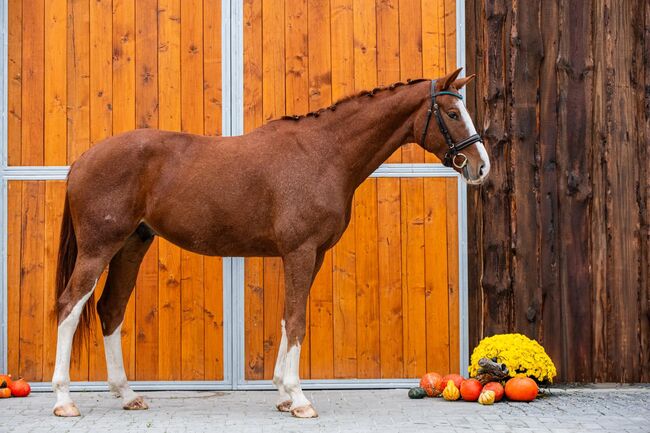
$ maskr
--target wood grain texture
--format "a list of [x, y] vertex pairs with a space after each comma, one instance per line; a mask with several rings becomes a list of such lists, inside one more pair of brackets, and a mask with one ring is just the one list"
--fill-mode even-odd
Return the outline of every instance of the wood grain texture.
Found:
[[468, 33], [479, 37], [467, 39], [468, 73], [478, 72], [477, 90], [468, 92], [468, 103], [475, 114], [493, 163], [489, 181], [478, 191], [470, 191], [469, 238], [470, 252], [470, 308], [476, 311], [470, 327], [470, 343], [475, 344], [481, 337], [501, 332], [521, 332], [540, 341], [557, 365], [560, 381], [634, 382], [648, 379], [649, 306], [648, 209], [648, 74], [650, 6], [644, 1], [621, 2], [560, 0], [541, 7], [533, 3], [504, 0], [481, 2], [472, 0], [467, 3]]

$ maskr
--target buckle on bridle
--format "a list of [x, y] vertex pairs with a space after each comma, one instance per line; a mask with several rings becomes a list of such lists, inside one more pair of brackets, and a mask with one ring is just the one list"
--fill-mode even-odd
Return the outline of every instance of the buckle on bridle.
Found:
[[[467, 165], [468, 159], [466, 155], [462, 153], [456, 153], [452, 158], [452, 162], [453, 166], [460, 170], [461, 170]], [[457, 159], [459, 156], [463, 158], [462, 162], [460, 163], [457, 162]]]

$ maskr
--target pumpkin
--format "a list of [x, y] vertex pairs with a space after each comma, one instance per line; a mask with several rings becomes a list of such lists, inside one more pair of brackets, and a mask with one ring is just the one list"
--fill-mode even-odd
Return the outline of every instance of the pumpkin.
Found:
[[443, 384], [441, 375], [435, 372], [431, 372], [425, 374], [420, 381], [420, 388], [423, 388], [429, 397], [434, 397], [439, 396], [444, 388], [444, 386], [438, 391], [439, 384]]
[[494, 391], [495, 395], [495, 402], [498, 402], [502, 400], [504, 393], [504, 389], [500, 382], [489, 382], [483, 387], [483, 391], [485, 391], [489, 390]]
[[408, 394], [409, 398], [414, 399], [421, 399], [427, 396], [427, 392], [421, 387], [414, 387], [409, 390]]
[[12, 382], [11, 375], [0, 375], [0, 388], [9, 387]]
[[5, 387], [6, 388], [0, 388], [0, 398], [8, 398], [12, 396], [11, 391], [10, 389]]
[[481, 392], [483, 387], [480, 382], [476, 379], [467, 379], [462, 382], [460, 388], [460, 393], [463, 400], [468, 401], [477, 401]]
[[19, 380], [13, 381], [9, 387], [11, 391], [11, 395], [15, 397], [25, 397], [29, 395], [31, 391], [31, 387], [24, 379], [20, 378]]
[[486, 391], [482, 391], [478, 399], [478, 402], [483, 405], [492, 405], [495, 401], [495, 392], [491, 390], [484, 390]]
[[514, 401], [518, 401], [529, 402], [535, 399], [539, 391], [536, 382], [530, 378], [523, 375], [519, 375], [507, 381], [505, 388], [505, 394], [508, 399]]
[[443, 391], [442, 395], [445, 400], [452, 401], [458, 400], [460, 397], [460, 393], [453, 380], [448, 380], [447, 385]]
[[458, 374], [449, 374], [444, 376], [438, 386], [439, 393], [442, 393], [446, 386], [449, 380], [453, 380], [455, 385], [459, 390], [460, 388], [462, 383], [465, 379], [461, 376]]

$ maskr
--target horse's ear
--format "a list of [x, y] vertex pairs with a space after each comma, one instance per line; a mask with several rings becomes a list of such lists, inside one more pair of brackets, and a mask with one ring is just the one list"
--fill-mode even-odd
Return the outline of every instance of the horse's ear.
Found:
[[456, 70], [438, 80], [439, 86], [438, 90], [440, 91], [447, 90], [454, 82], [455, 81], [462, 70], [462, 68], [460, 68]]
[[454, 87], [458, 90], [459, 90], [474, 79], [475, 79], [476, 76], [477, 75], [473, 74], [469, 76], [457, 79], [452, 83], [453, 87]]

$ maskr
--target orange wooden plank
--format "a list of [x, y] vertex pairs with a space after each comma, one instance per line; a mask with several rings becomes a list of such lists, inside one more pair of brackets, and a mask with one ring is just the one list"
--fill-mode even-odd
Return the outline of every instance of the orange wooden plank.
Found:
[[[135, 11], [136, 49], [135, 65], [136, 71], [136, 125], [140, 128], [158, 128], [158, 71], [157, 54], [158, 48], [157, 11], [157, 0], [141, 0], [136, 3]], [[134, 294], [136, 315], [135, 329], [136, 333], [136, 362], [135, 379], [140, 380], [155, 380], [158, 376], [158, 327], [159, 323], [158, 308], [158, 241], [154, 241], [140, 266]]]
[[[116, 134], [135, 129], [135, 85], [136, 81], [135, 70], [135, 0], [113, 0], [113, 106], [113, 133]], [[134, 303], [132, 299], [127, 306], [121, 332], [124, 363], [127, 377], [135, 377], [135, 312]]]
[[159, 380], [182, 380], [181, 345], [182, 338], [181, 329], [181, 249], [165, 240], [160, 239], [158, 244], [159, 260], [158, 288], [159, 292], [159, 324], [158, 329], [159, 339], [158, 368]]
[[445, 43], [446, 72], [450, 72], [456, 69], [457, 60], [456, 37], [456, 0], [445, 0], [444, 11]]
[[263, 47], [262, 38], [262, 4], [261, 0], [244, 0], [243, 8], [244, 22], [244, 51], [243, 55], [244, 81], [244, 129], [247, 132], [263, 123], [262, 73], [263, 67], [262, 51]]
[[[162, 238], [158, 241], [158, 296], [159, 310], [158, 341], [158, 375], [160, 380], [180, 380], [182, 376], [181, 349], [181, 249]], [[180, 19], [180, 0], [158, 0], [158, 37], [159, 125], [160, 129], [177, 131], [181, 131], [181, 76], [180, 53], [181, 32]]]
[[43, 133], [44, 117], [44, 0], [23, 0], [22, 80], [22, 150], [21, 164], [26, 165], [42, 165], [44, 160], [44, 137]]
[[21, 266], [22, 244], [22, 187], [23, 181], [8, 181], [7, 190], [7, 315], [7, 326], [8, 372], [18, 372], [20, 364], [20, 323], [21, 313], [20, 309], [21, 301]]
[[221, 0], [204, 0], [204, 32], [204, 133], [207, 135], [221, 135], [222, 99], [221, 52]]
[[222, 380], [224, 376], [223, 337], [223, 265], [221, 257], [204, 257], [204, 263], [205, 331], [205, 349], [204, 353], [205, 375], [205, 380]]
[[285, 292], [284, 289], [284, 274], [282, 266], [282, 260], [278, 258], [264, 258], [263, 273], [264, 271], [264, 343], [264, 379], [272, 379], [278, 349], [281, 337], [281, 327], [280, 323], [283, 317]]
[[[421, 7], [420, 0], [400, 0], [399, 4], [400, 24], [400, 35], [399, 39], [400, 49], [400, 75], [402, 80], [417, 78], [422, 77], [422, 26]], [[411, 163], [417, 163], [424, 162], [424, 151], [418, 144], [410, 144], [402, 148], [402, 162]]]
[[[422, 5], [422, 47], [423, 69], [423, 76], [430, 78], [437, 78], [445, 75], [445, 33], [444, 26], [445, 22], [444, 11], [444, 4], [445, 0], [426, 0]], [[433, 153], [425, 152], [425, 162], [430, 163], [441, 162]]]
[[380, 290], [380, 338], [381, 378], [400, 378], [404, 376], [403, 341], [402, 295], [401, 256], [401, 241], [400, 218], [401, 214], [400, 197], [400, 179], [392, 178], [377, 178], [377, 231], [378, 243], [377, 248], [379, 268], [378, 277], [378, 282]]
[[355, 232], [355, 212], [353, 207], [349, 226], [333, 250], [333, 310], [334, 374], [335, 378], [353, 378], [357, 376], [357, 364], [356, 293], [356, 264], [355, 257], [356, 253]]
[[309, 309], [310, 317], [309, 324], [310, 338], [310, 349], [311, 379], [317, 379], [321, 378], [326, 379], [334, 378], [333, 341], [333, 292], [332, 269], [332, 252], [328, 251], [325, 255], [322, 267], [315, 280], [311, 290]]
[[331, 37], [332, 99], [335, 100], [339, 99], [354, 92], [354, 29], [353, 0], [330, 0], [331, 14]]
[[[45, 66], [44, 99], [45, 112], [44, 127], [44, 165], [66, 165], [67, 157], [67, 136], [66, 77], [67, 55], [66, 50], [67, 28], [67, 0], [52, 0], [45, 2], [45, 45], [44, 60]], [[110, 62], [110, 44], [108, 49]]]
[[445, 374], [449, 372], [449, 306], [447, 282], [447, 187], [445, 178], [425, 178], [424, 183], [424, 205], [425, 219], [424, 223], [425, 239], [425, 285], [426, 307], [426, 332], [427, 370], [439, 372]]
[[44, 282], [43, 286], [44, 294], [44, 313], [43, 317], [44, 331], [43, 358], [43, 380], [49, 381], [52, 377], [56, 355], [57, 333], [58, 325], [57, 321], [55, 291], [56, 283], [56, 271], [60, 231], [66, 188], [66, 181], [46, 181], [45, 186], [45, 195], [44, 200], [45, 208], [44, 231]]
[[20, 296], [20, 362], [17, 374], [29, 381], [43, 381], [44, 295], [43, 285], [44, 281], [44, 243], [45, 211], [44, 207], [45, 189], [44, 181], [28, 181], [22, 183], [22, 236]]
[[280, 0], [267, 0], [262, 7], [262, 25], [264, 29], [275, 29], [275, 31], [266, 31], [262, 33], [263, 53], [263, 70], [262, 74], [263, 84], [263, 118], [265, 122], [281, 116], [285, 114], [285, 42], [284, 33], [278, 30], [284, 28], [284, 2]]
[[459, 247], [458, 228], [458, 180], [454, 178], [446, 178], [447, 194], [447, 247], [448, 267], [449, 331], [449, 364], [450, 372], [455, 373], [467, 374], [467, 372], [459, 372], [460, 364], [460, 342], [459, 327], [460, 323], [459, 312], [459, 262], [458, 251]]
[[[309, 88], [313, 80], [316, 87], [313, 93], [319, 95], [323, 90], [326, 94], [321, 97], [326, 100], [330, 98], [330, 93], [327, 88], [321, 89], [321, 85], [328, 87], [327, 83], [314, 76], [324, 69], [328, 69], [326, 62], [329, 62], [329, 47], [323, 44], [324, 37], [314, 37], [308, 38], [308, 24], [327, 19], [321, 15], [325, 12], [321, 9], [310, 9], [309, 13], [318, 14], [314, 16], [308, 15], [315, 20], [308, 23], [307, 0], [299, 0], [291, 3], [291, 7], [285, 9], [285, 40], [286, 46], [285, 50], [286, 74], [286, 112], [290, 114], [303, 114], [312, 109], [320, 108], [321, 104], [328, 104], [317, 97], [313, 99], [309, 98]], [[327, 50], [323, 52], [316, 52], [316, 47]], [[313, 62], [311, 56], [317, 57]], [[308, 39], [311, 44], [308, 48]], [[323, 30], [320, 26], [317, 30]]]
[[377, 200], [376, 179], [372, 178], [365, 181], [357, 190], [355, 194], [355, 226], [356, 248], [357, 300], [357, 377], [362, 378], [377, 378], [381, 376], [380, 359], [380, 339], [379, 302], [377, 232]]
[[[379, 85], [388, 85], [400, 80], [400, 63], [399, 40], [399, 0], [383, 0], [376, 3], [377, 37], [377, 80]], [[391, 163], [401, 163], [402, 151], [400, 147], [394, 153], [386, 162]]]
[[68, 29], [67, 62], [68, 84], [67, 88], [68, 96], [68, 162], [72, 163], [90, 146], [90, 26], [90, 19], [89, 2], [85, 0], [70, 0], [68, 4], [68, 12], [69, 20]]
[[[191, 0], [181, 2], [181, 112], [181, 127], [184, 132], [202, 134], [204, 125], [203, 114], [203, 17], [202, 0]], [[182, 376], [184, 380], [204, 379], [205, 369], [203, 352], [205, 347], [204, 321], [204, 262], [202, 257], [182, 250], [181, 255], [182, 271], [181, 289], [182, 319]]]
[[264, 378], [264, 261], [262, 258], [246, 258], [245, 263], [245, 378], [248, 380], [260, 380]]
[[7, 85], [7, 143], [8, 165], [21, 165], [22, 131], [21, 125], [22, 121], [22, 31], [22, 19], [23, 11], [22, 0], [8, 0], [8, 15], [7, 20], [8, 24], [7, 35], [8, 44]]
[[401, 179], [402, 227], [402, 273], [403, 295], [404, 337], [405, 377], [418, 377], [425, 373], [426, 365], [426, 347], [423, 341], [426, 335], [424, 264], [424, 234], [423, 179]]

